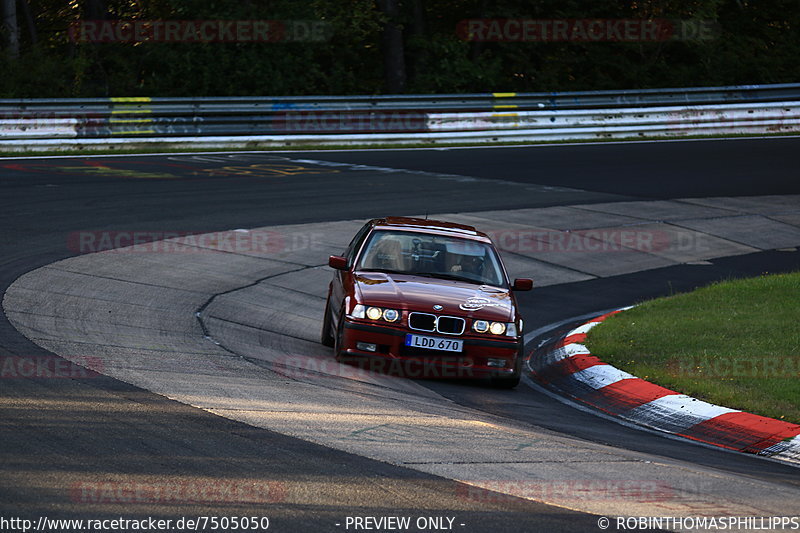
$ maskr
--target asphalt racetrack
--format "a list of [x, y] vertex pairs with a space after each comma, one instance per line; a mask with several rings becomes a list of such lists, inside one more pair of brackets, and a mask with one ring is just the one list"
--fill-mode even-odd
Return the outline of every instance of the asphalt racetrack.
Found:
[[[800, 138], [770, 139], [421, 150], [54, 158], [0, 160], [1, 201], [0, 283], [3, 293], [21, 276], [51, 263], [87, 252], [82, 236], [104, 231], [111, 235], [197, 233], [255, 227], [316, 224], [393, 215], [496, 212], [563, 206], [604, 206], [620, 202], [800, 195], [796, 158]], [[521, 498], [476, 496], [457, 481], [349, 453], [221, 417], [106, 376], [82, 373], [60, 379], [14, 376], [6, 372], [0, 381], [3, 416], [0, 512], [3, 517], [66, 518], [241, 516], [269, 516], [271, 531], [344, 531], [348, 517], [383, 516], [452, 517], [455, 531], [596, 531], [598, 516]], [[676, 465], [696, 473], [774, 486], [776, 491], [800, 488], [798, 470], [792, 466], [704, 447], [625, 427], [561, 403], [524, 384], [513, 391], [497, 391], [479, 384], [442, 381], [419, 381], [422, 386], [462, 407], [477, 410], [514, 426], [635, 453], [638, 461]], [[520, 297], [528, 331], [584, 314], [703, 285], [719, 279], [800, 269], [800, 253], [796, 248], [756, 247], [748, 253], [543, 286]], [[0, 318], [0, 350], [5, 370], [26, 360], [46, 360], [54, 356], [19, 333], [3, 314]], [[132, 490], [149, 490], [150, 497], [131, 500]], [[798, 501], [786, 515], [799, 513]]]

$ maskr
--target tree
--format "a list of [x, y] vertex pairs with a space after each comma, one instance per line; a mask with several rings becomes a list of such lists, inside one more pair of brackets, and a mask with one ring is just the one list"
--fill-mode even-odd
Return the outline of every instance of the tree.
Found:
[[19, 56], [19, 31], [17, 21], [16, 0], [3, 0], [3, 31], [6, 35], [7, 49], [8, 56], [12, 59], [17, 59]]
[[[687, 3], [680, 0], [596, 0], [591, 3], [569, 0], [306, 0], [0, 0], [0, 97], [209, 96], [505, 92], [555, 91], [800, 82], [800, 11], [795, 0], [693, 0]], [[81, 20], [125, 21], [130, 20], [257, 20], [318, 21], [326, 27], [324, 40], [292, 40], [266, 43], [254, 42], [76, 42], [69, 39], [69, 27]], [[530, 20], [666, 20], [710, 23], [717, 29], [711, 37], [643, 41], [585, 40], [469, 40], [459, 30], [467, 20]]]
[[385, 17], [382, 39], [385, 79], [385, 88], [388, 93], [398, 94], [405, 92], [406, 82], [406, 72], [404, 50], [403, 27], [400, 20], [400, 9], [399, 0], [376, 0], [378, 7]]

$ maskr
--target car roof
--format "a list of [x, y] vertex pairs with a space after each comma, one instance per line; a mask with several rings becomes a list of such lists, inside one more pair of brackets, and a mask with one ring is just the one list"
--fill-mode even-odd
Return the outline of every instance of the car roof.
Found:
[[442, 235], [448, 235], [488, 242], [491, 242], [488, 236], [484, 233], [479, 231], [472, 226], [439, 220], [435, 220], [424, 218], [402, 217], [386, 217], [379, 219], [373, 219], [371, 222], [375, 229], [388, 229], [395, 230], [416, 231], [426, 233], [434, 233]]

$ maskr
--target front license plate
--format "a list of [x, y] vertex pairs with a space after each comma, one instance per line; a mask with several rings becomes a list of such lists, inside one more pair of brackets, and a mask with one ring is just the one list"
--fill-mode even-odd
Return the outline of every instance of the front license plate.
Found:
[[461, 352], [463, 349], [463, 340], [448, 339], [410, 334], [407, 334], [405, 343], [407, 346], [452, 352]]

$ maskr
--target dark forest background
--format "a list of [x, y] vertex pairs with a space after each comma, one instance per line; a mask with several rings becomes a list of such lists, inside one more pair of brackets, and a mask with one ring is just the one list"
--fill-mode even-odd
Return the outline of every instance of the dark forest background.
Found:
[[[800, 0], [685, 0], [681, 1], [565, 0], [141, 0], [0, 0], [3, 17], [0, 57], [0, 97], [195, 96], [503, 92], [524, 92], [645, 88], [800, 82]], [[68, 26], [80, 20], [135, 20], [318, 20], [327, 23], [331, 36], [322, 42], [236, 43], [74, 43], [68, 37]], [[712, 20], [717, 28], [714, 39], [650, 42], [466, 42], [455, 31], [460, 20], [474, 18], [580, 19], [584, 18]]]

